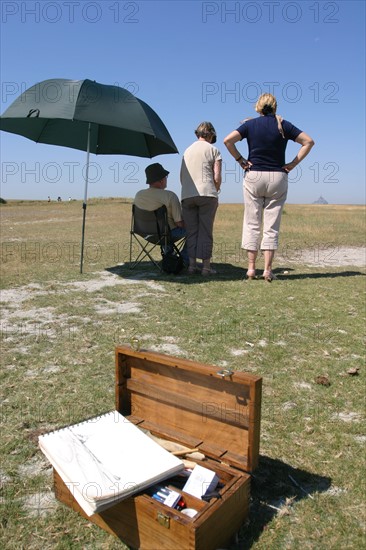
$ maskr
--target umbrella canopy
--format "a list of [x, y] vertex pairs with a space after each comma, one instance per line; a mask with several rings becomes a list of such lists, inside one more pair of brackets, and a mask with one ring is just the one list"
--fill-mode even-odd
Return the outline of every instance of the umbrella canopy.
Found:
[[23, 136], [35, 142], [68, 147], [85, 151], [87, 155], [84, 200], [83, 205], [84, 214], [83, 219], [80, 272], [82, 272], [88, 177], [89, 153], [100, 154], [122, 154], [150, 158], [162, 154], [179, 153], [161, 118], [144, 102], [125, 89], [115, 86], [102, 84], [89, 80], [49, 79], [36, 84], [21, 94], [8, 108], [0, 118], [0, 129], [5, 131]]
[[90, 80], [80, 80], [52, 79], [38, 83], [21, 94], [8, 108], [0, 118], [0, 129], [12, 133], [18, 134], [36, 142], [68, 147], [87, 151], [87, 135], [88, 123], [91, 122], [90, 152], [97, 154], [123, 154], [151, 158], [159, 154], [179, 153], [168, 131], [159, 116], [144, 102], [125, 89], [116, 86], [100, 84]]

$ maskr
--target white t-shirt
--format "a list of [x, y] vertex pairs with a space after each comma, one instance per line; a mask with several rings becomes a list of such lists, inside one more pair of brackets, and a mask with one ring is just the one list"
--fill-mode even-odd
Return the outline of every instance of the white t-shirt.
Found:
[[183, 220], [180, 202], [178, 197], [173, 191], [151, 187], [145, 189], [138, 192], [137, 193], [134, 200], [134, 204], [139, 208], [149, 211], [155, 210], [165, 205], [167, 209], [168, 221], [170, 229], [176, 228], [176, 222], [179, 222]]
[[206, 141], [198, 140], [185, 150], [182, 161], [180, 176], [182, 188], [182, 200], [186, 198], [197, 196], [206, 196], [217, 197], [218, 195], [214, 182], [214, 163], [222, 158], [218, 149]]

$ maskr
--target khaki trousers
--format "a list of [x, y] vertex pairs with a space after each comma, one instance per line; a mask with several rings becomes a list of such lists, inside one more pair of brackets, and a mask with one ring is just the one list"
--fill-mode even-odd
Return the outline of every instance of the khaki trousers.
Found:
[[187, 251], [190, 258], [198, 258], [204, 260], [212, 258], [213, 242], [213, 226], [216, 212], [218, 205], [218, 199], [214, 197], [198, 196], [187, 198], [182, 200], [182, 209], [186, 232]]
[[[263, 250], [276, 250], [278, 247], [278, 240], [281, 218], [283, 207], [287, 197], [288, 183], [288, 174], [281, 172], [270, 172], [250, 171], [245, 174], [243, 185], [244, 191], [244, 201], [245, 205], [243, 226], [242, 243], [242, 248], [248, 250], [258, 250], [259, 246]], [[260, 236], [262, 221], [263, 223], [263, 236], [260, 244]]]

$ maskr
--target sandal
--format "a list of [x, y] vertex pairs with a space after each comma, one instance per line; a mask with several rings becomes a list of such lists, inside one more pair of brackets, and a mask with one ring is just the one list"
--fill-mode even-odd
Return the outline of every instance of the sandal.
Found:
[[252, 280], [256, 279], [256, 270], [254, 269], [248, 269], [246, 275], [246, 279], [248, 280]]
[[264, 270], [263, 273], [263, 279], [267, 282], [271, 282], [276, 278], [273, 273], [272, 271]]

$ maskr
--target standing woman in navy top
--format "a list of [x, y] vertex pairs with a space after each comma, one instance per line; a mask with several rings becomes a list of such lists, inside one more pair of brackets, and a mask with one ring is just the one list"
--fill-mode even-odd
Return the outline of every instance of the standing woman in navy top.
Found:
[[[238, 128], [232, 132], [224, 139], [224, 143], [230, 153], [245, 171], [244, 182], [244, 196], [245, 206], [242, 241], [242, 248], [247, 251], [248, 261], [247, 279], [255, 278], [256, 261], [259, 245], [264, 254], [264, 269], [263, 276], [266, 281], [271, 282], [273, 278], [272, 265], [275, 251], [278, 247], [278, 237], [282, 211], [287, 196], [288, 182], [288, 173], [294, 168], [307, 156], [314, 144], [312, 138], [289, 122], [276, 115], [277, 103], [276, 98], [271, 94], [267, 93], [260, 96], [254, 108], [260, 116], [253, 119], [248, 119]], [[285, 164], [285, 152], [288, 140], [292, 140], [301, 145], [296, 157], [289, 163]], [[247, 138], [249, 152], [248, 159], [243, 158], [237, 149], [235, 143]], [[260, 243], [260, 232], [263, 219], [263, 235]]]

